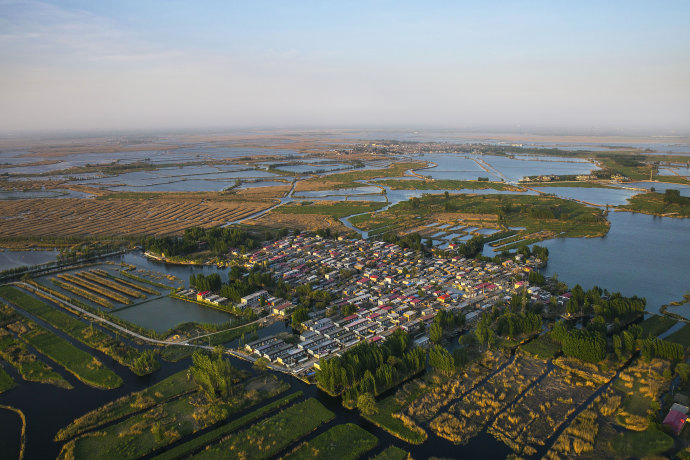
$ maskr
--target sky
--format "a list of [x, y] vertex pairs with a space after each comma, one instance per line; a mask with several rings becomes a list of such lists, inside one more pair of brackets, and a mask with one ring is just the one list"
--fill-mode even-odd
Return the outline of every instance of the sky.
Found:
[[690, 134], [690, 3], [686, 1], [476, 1], [327, 1], [97, 0], [29, 1], [0, 0], [0, 132], [177, 129], [224, 129], [250, 127], [365, 127], [398, 126], [470, 129], [533, 129], [642, 131]]

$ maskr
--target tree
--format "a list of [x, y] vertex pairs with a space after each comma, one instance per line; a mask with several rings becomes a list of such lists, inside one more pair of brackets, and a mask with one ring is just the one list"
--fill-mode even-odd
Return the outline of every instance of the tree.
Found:
[[297, 328], [301, 326], [302, 322], [308, 320], [309, 316], [309, 310], [303, 307], [299, 307], [293, 312], [291, 316], [292, 322], [292, 327]]
[[135, 359], [132, 366], [132, 370], [135, 374], [143, 376], [148, 374], [156, 370], [160, 367], [160, 364], [156, 358], [155, 354], [153, 350], [145, 350]]
[[490, 326], [489, 321], [482, 319], [477, 326], [475, 333], [480, 344], [486, 346], [489, 350], [496, 340], [494, 330]]
[[442, 339], [443, 335], [443, 329], [440, 323], [435, 320], [431, 325], [429, 331], [430, 340], [435, 344], [439, 344]]
[[614, 335], [613, 338], [613, 343], [614, 351], [619, 360], [619, 361], [623, 361], [623, 357], [622, 353], [623, 347], [623, 342], [620, 336], [618, 335]]
[[690, 364], [684, 363], [678, 363], [676, 366], [676, 371], [680, 377], [681, 380], [685, 383], [687, 383], [690, 379]]
[[236, 370], [231, 366], [229, 361], [222, 356], [222, 348], [217, 347], [212, 354], [200, 351], [195, 352], [192, 356], [192, 366], [190, 369], [191, 374], [195, 381], [206, 395], [209, 400], [225, 399], [232, 394], [232, 382], [233, 378], [236, 374]]
[[357, 407], [360, 411], [362, 415], [373, 415], [379, 412], [377, 408], [376, 408], [374, 396], [370, 393], [367, 392], [358, 396], [357, 401]]

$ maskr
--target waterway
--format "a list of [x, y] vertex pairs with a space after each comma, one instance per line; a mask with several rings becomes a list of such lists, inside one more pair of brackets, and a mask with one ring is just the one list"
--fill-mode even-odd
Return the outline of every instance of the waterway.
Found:
[[4, 408], [0, 408], [0, 427], [2, 427], [2, 434], [0, 434], [0, 453], [2, 453], [3, 458], [18, 458], [20, 450], [20, 440], [22, 421], [19, 415], [15, 412]]
[[20, 251], [4, 250], [0, 250], [0, 271], [6, 270], [18, 267], [26, 266], [30, 266], [42, 264], [49, 262], [54, 261], [59, 253], [57, 250], [24, 250]]

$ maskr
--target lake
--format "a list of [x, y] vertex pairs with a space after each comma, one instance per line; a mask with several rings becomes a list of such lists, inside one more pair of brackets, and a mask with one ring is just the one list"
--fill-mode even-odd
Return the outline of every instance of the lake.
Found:
[[195, 303], [169, 297], [162, 297], [150, 301], [141, 303], [135, 306], [117, 311], [112, 314], [116, 316], [145, 328], [151, 329], [157, 332], [164, 332], [182, 323], [191, 322], [223, 324], [236, 318], [231, 314], [200, 305]]
[[475, 180], [479, 177], [487, 177], [491, 180], [503, 181], [515, 183], [526, 176], [539, 175], [568, 175], [587, 174], [597, 167], [593, 163], [579, 159], [552, 157], [548, 158], [524, 155], [516, 155], [512, 157], [495, 155], [474, 155], [457, 153], [459, 154], [426, 154], [413, 157], [414, 160], [431, 161], [438, 165], [431, 168], [415, 170], [419, 174], [437, 179]]
[[622, 205], [627, 203], [628, 198], [643, 192], [627, 189], [574, 187], [534, 187], [534, 189], [563, 198], [573, 199], [601, 206], [612, 205]]
[[624, 212], [611, 212], [608, 217], [612, 225], [609, 232], [604, 238], [570, 238], [549, 240], [537, 244], [549, 248], [549, 262], [543, 273], [548, 276], [558, 275], [558, 279], [572, 287], [578, 283], [587, 289], [597, 285], [610, 291], [619, 291], [625, 295], [636, 295], [647, 298], [647, 311], [658, 312], [660, 306], [679, 299], [690, 290], [690, 219], [676, 219]]

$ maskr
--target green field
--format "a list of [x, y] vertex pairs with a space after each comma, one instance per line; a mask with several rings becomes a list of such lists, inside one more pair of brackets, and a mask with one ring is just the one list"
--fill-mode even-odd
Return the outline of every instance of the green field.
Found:
[[686, 325], [677, 331], [665, 338], [665, 340], [672, 342], [678, 343], [686, 347], [690, 347], [690, 324], [686, 324]]
[[520, 350], [532, 356], [542, 359], [549, 359], [558, 355], [561, 350], [561, 344], [552, 339], [550, 333], [546, 333], [520, 346]]
[[253, 425], [243, 431], [230, 435], [219, 443], [197, 454], [192, 458], [203, 459], [247, 458], [260, 459], [271, 457], [292, 443], [334, 418], [334, 414], [315, 399], [311, 398], [289, 407], [275, 415]]
[[394, 190], [460, 190], [464, 189], [479, 190], [491, 189], [498, 190], [506, 190], [519, 191], [523, 190], [522, 188], [500, 182], [476, 181], [450, 180], [404, 180], [388, 179], [373, 182], [380, 185], [387, 186]]
[[589, 188], [617, 188], [617, 187], [604, 183], [597, 182], [583, 181], [555, 181], [551, 182], [520, 182], [520, 185], [538, 188], [545, 187], [566, 187]]
[[641, 458], [662, 453], [673, 447], [674, 441], [672, 437], [654, 427], [651, 427], [646, 430], [641, 432], [627, 430], [613, 438], [611, 442], [611, 447], [617, 457], [624, 458], [630, 457]]
[[372, 212], [384, 207], [387, 203], [371, 202], [365, 202], [350, 201], [346, 202], [340, 202], [332, 204], [321, 204], [293, 203], [277, 208], [272, 212], [286, 214], [313, 214], [330, 216], [337, 219], [354, 214], [368, 212]]
[[677, 321], [673, 319], [666, 316], [657, 315], [653, 315], [640, 323], [643, 332], [642, 337], [646, 338], [648, 335], [657, 336], [661, 334], [671, 328]]
[[329, 460], [333, 459], [346, 460], [355, 460], [376, 446], [378, 439], [373, 435], [362, 428], [349, 422], [348, 424], [336, 425], [313, 439], [302, 444], [295, 450], [283, 458], [286, 460], [305, 460], [314, 459]]
[[373, 460], [406, 460], [411, 458], [408, 452], [395, 446], [389, 446], [384, 450], [374, 457], [373, 456]]
[[226, 400], [208, 402], [205, 396], [196, 391], [153, 406], [144, 412], [136, 413], [117, 423], [107, 426], [100, 431], [89, 432], [68, 442], [63, 448], [60, 458], [69, 458], [72, 454], [75, 459], [93, 458], [97, 452], [98, 458], [120, 460], [127, 458], [138, 458], [228, 418], [233, 414], [245, 408], [255, 405], [261, 401], [274, 396], [286, 390], [290, 386], [273, 377], [265, 380], [261, 376], [253, 379], [236, 384], [234, 393]]
[[661, 215], [669, 217], [690, 217], [690, 204], [686, 204], [668, 203], [664, 201], [664, 195], [656, 192], [650, 192], [636, 195], [628, 199], [628, 203], [617, 208], [646, 214]]
[[393, 435], [411, 444], [422, 444], [427, 438], [427, 433], [419, 427], [412, 429], [401, 420], [392, 416], [392, 414], [400, 411], [402, 406], [396, 399], [395, 395], [391, 395], [381, 400], [376, 402], [377, 413], [370, 415], [362, 415], [368, 420]]
[[183, 370], [166, 378], [144, 390], [122, 397], [84, 415], [75, 420], [69, 425], [59, 430], [55, 437], [55, 441], [65, 441], [85, 432], [92, 430], [118, 419], [128, 416], [134, 413], [157, 405], [177, 396], [196, 390], [198, 385], [192, 380], [187, 378], [187, 370]]
[[[427, 162], [414, 162], [394, 163], [387, 168], [383, 169], [369, 170], [362, 170], [324, 175], [300, 183], [308, 186], [313, 183], [316, 189], [321, 189], [325, 182], [333, 189], [361, 187], [363, 184], [355, 181], [362, 180], [370, 180], [389, 177], [399, 177], [404, 176], [406, 171], [412, 169], [426, 167]], [[301, 190], [308, 190], [308, 188], [301, 188]]]
[[15, 383], [13, 379], [4, 369], [0, 364], [0, 394], [14, 387]]
[[29, 352], [27, 345], [23, 342], [13, 337], [10, 333], [0, 330], [0, 356], [14, 367], [20, 374], [24, 380], [29, 381], [53, 384], [59, 387], [67, 389], [73, 389], [72, 385], [48, 365]]
[[160, 366], [156, 360], [154, 367], [142, 368], [136, 365], [136, 360], [141, 354], [138, 350], [123, 343], [87, 323], [54, 308], [43, 302], [13, 287], [3, 285], [0, 289], [0, 295], [18, 306], [22, 309], [40, 318], [75, 339], [90, 347], [98, 350], [111, 357], [123, 365], [128, 367], [138, 375], [145, 375], [157, 370]]
[[33, 330], [20, 337], [45, 355], [63, 367], [83, 382], [98, 388], [107, 389], [118, 388], [122, 383], [122, 379], [116, 374], [91, 355], [79, 349], [70, 343], [45, 329], [37, 326]]
[[302, 396], [302, 392], [298, 391], [266, 405], [230, 422], [193, 439], [164, 452], [154, 458], [157, 460], [172, 460], [184, 457], [205, 446], [216, 441], [237, 429], [260, 418], [264, 415], [278, 408], [288, 404], [298, 397]]
[[[603, 236], [608, 232], [609, 224], [602, 210], [590, 207], [580, 203], [551, 196], [515, 195], [452, 195], [447, 199], [442, 195], [427, 195], [399, 203], [385, 211], [373, 214], [358, 216], [349, 221], [364, 231], [384, 227], [391, 227], [401, 231], [441, 220], [448, 222], [457, 220], [456, 216], [474, 215], [478, 219], [496, 224], [504, 230], [510, 227], [525, 227], [515, 239], [515, 245], [538, 241], [556, 236], [565, 237], [584, 237]], [[518, 241], [521, 237], [526, 240]]]

